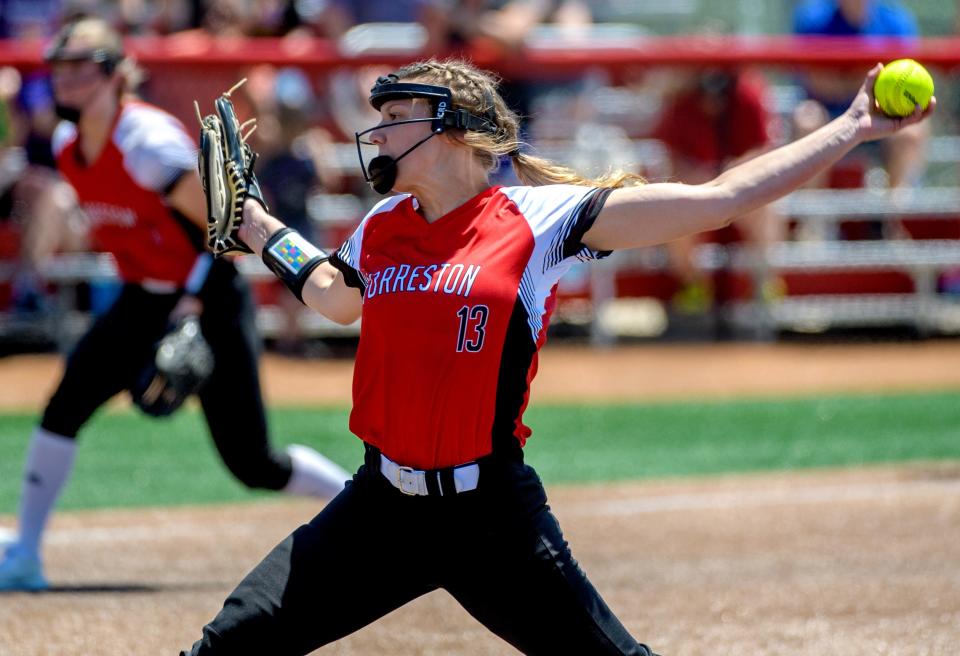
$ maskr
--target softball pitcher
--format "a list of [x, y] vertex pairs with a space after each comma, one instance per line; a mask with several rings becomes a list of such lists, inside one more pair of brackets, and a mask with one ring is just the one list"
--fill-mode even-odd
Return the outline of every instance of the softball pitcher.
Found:
[[[519, 151], [517, 117], [504, 105], [491, 75], [458, 61], [425, 61], [380, 78], [369, 97], [382, 122], [356, 137], [379, 148], [378, 156], [361, 167], [378, 192], [399, 192], [376, 205], [345, 244], [329, 258], [264, 210], [258, 199], [248, 148], [240, 142], [228, 101], [217, 100], [218, 114], [204, 119], [202, 149], [208, 188], [248, 202], [215, 204], [210, 242], [215, 251], [251, 247], [308, 306], [341, 323], [363, 318], [355, 371], [350, 429], [363, 441], [366, 461], [343, 491], [321, 513], [281, 542], [239, 585], [188, 653], [194, 655], [250, 653], [281, 655], [305, 654], [360, 628], [420, 595], [442, 587], [495, 634], [527, 654], [650, 654], [615, 617], [572, 556], [534, 470], [524, 462], [522, 449], [531, 432], [522, 422], [559, 279], [573, 261], [603, 258], [614, 249], [658, 244], [680, 236], [716, 228], [792, 190], [861, 141], [883, 137], [924, 118], [920, 112], [898, 123], [876, 113], [870, 89], [880, 67], [873, 69], [848, 113], [809, 137], [733, 168], [705, 185], [645, 184], [625, 172], [594, 180]], [[526, 187], [490, 187], [488, 174], [505, 155]]]

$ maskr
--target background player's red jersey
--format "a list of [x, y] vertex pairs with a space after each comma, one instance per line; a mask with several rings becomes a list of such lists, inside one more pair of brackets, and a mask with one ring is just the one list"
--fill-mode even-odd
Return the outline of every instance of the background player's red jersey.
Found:
[[531, 431], [521, 422], [540, 346], [544, 340], [557, 282], [575, 258], [592, 259], [605, 255], [585, 248], [581, 242], [609, 192], [581, 186], [557, 185], [541, 187], [490, 188], [431, 224], [417, 211], [416, 199], [407, 195], [392, 196], [375, 207], [331, 260], [344, 273], [348, 283], [363, 292], [363, 319], [355, 372], [350, 430], [400, 464], [428, 470], [469, 462], [492, 452], [500, 439], [524, 443]]
[[[90, 222], [94, 248], [114, 254], [122, 278], [127, 282], [182, 287], [203, 243], [190, 239], [187, 219], [175, 214], [163, 199], [163, 194], [172, 187], [183, 173], [195, 166], [196, 148], [179, 121], [159, 108], [137, 101], [129, 101], [121, 104], [108, 142], [95, 162], [86, 162], [80, 149], [75, 125], [63, 121], [55, 132], [53, 145], [59, 170], [76, 190], [80, 203]], [[198, 228], [194, 235], [202, 238]]]

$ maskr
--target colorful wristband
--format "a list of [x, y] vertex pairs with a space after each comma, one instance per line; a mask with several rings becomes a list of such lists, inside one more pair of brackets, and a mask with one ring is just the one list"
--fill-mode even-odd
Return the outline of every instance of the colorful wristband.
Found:
[[306, 280], [316, 267], [328, 260], [328, 255], [313, 245], [294, 229], [287, 227], [279, 230], [268, 239], [262, 251], [262, 258], [267, 267], [290, 289], [299, 300], [303, 303], [302, 292]]

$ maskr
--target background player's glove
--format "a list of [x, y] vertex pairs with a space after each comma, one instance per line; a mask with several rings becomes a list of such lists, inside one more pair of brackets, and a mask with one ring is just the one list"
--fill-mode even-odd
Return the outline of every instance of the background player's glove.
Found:
[[[214, 101], [216, 113], [201, 117], [199, 105], [195, 103], [198, 118], [201, 125], [198, 159], [199, 171], [207, 201], [208, 230], [207, 247], [216, 256], [232, 251], [251, 252], [238, 236], [244, 201], [248, 196], [268, 209], [253, 170], [257, 155], [246, 141], [255, 128], [255, 118], [240, 125], [230, 96], [243, 83], [245, 79]], [[246, 135], [241, 131], [252, 125]]]
[[142, 371], [131, 390], [133, 401], [146, 414], [159, 417], [171, 415], [190, 395], [199, 390], [213, 371], [214, 360], [212, 352], [201, 332], [199, 318], [193, 314], [181, 319], [157, 344], [153, 361]]

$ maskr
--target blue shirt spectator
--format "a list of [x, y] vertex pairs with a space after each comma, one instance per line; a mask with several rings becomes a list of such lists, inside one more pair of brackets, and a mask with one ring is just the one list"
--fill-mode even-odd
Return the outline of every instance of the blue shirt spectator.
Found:
[[[804, 0], [794, 11], [793, 33], [804, 36], [859, 37], [866, 40], [886, 38], [912, 41], [920, 36], [916, 18], [907, 7], [894, 0]], [[861, 84], [864, 67], [857, 66], [852, 68], [812, 69], [807, 71], [802, 82], [809, 99], [798, 104], [792, 118], [794, 137], [799, 138], [845, 111]], [[869, 154], [872, 159], [878, 156], [888, 176], [888, 187], [893, 188], [916, 184], [925, 166], [924, 156], [929, 129], [927, 125], [917, 125], [902, 131], [886, 142], [865, 144], [855, 150], [853, 157]], [[875, 225], [883, 236], [903, 238], [907, 232], [897, 220]], [[816, 186], [823, 186], [828, 181], [822, 176], [811, 182]]]
[[[823, 36], [916, 39], [919, 33], [916, 20], [911, 11], [899, 3], [889, 0], [806, 0], [796, 7], [794, 13], [793, 33], [803, 36]], [[819, 101], [827, 111], [830, 117], [836, 117], [844, 111], [855, 94], [862, 80], [862, 72], [859, 67], [854, 70], [808, 71], [803, 83], [809, 97]]]
[[909, 10], [898, 3], [881, 0], [857, 0], [853, 2], [841, 0], [807, 0], [796, 7], [794, 14], [794, 33], [800, 35], [856, 36], [890, 36], [912, 38], [918, 37], [919, 32], [915, 18]]
[[42, 38], [51, 36], [59, 27], [62, 8], [62, 0], [0, 0], [0, 38]]

